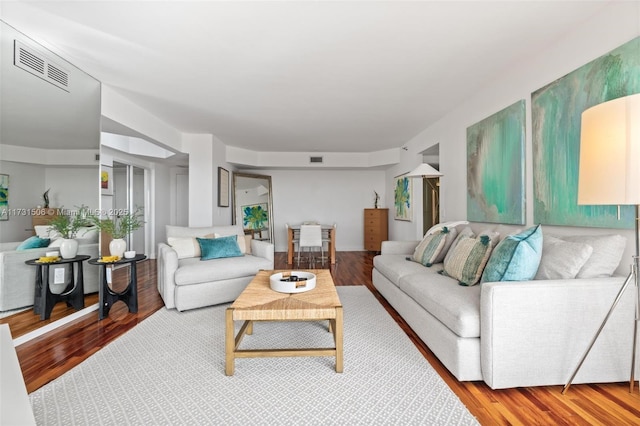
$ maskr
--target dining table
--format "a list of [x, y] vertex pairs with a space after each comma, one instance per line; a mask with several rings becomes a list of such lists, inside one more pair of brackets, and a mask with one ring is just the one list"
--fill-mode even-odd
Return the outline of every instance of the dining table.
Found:
[[[326, 233], [328, 245], [328, 257], [331, 265], [336, 263], [336, 251], [335, 247], [336, 235], [336, 225], [320, 224], [323, 235], [323, 238]], [[299, 235], [301, 224], [288, 226], [287, 263], [292, 265], [295, 251], [294, 242], [296, 235]]]

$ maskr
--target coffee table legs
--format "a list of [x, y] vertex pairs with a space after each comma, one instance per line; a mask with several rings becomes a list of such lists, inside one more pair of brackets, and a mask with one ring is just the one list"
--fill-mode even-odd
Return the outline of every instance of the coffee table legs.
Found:
[[336, 307], [336, 318], [332, 320], [333, 326], [333, 332], [335, 344], [336, 356], [336, 361], [335, 368], [337, 373], [343, 373], [343, 311], [342, 307]]
[[225, 373], [228, 377], [234, 374], [235, 358], [235, 338], [233, 316], [233, 309], [229, 308], [226, 310], [225, 323], [226, 330], [225, 333], [225, 358], [226, 362], [225, 369]]
[[336, 307], [335, 318], [329, 319], [330, 327], [334, 337], [335, 348], [291, 349], [257, 350], [238, 350], [240, 343], [245, 334], [252, 334], [253, 330], [253, 321], [245, 321], [236, 337], [235, 330], [233, 316], [234, 309], [228, 307], [225, 313], [225, 375], [230, 376], [234, 375], [235, 365], [235, 359], [238, 357], [246, 358], [253, 357], [273, 357], [296, 356], [335, 356], [335, 370], [338, 374], [343, 372], [343, 312], [342, 307]]

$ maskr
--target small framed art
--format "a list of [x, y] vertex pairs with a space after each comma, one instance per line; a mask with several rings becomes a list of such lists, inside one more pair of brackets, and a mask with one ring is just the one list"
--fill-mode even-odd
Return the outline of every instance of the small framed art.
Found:
[[229, 207], [229, 171], [221, 167], [218, 167], [218, 207]]

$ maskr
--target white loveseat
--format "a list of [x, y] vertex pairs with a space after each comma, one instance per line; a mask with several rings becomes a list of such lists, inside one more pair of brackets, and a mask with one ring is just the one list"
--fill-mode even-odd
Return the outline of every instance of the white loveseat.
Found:
[[[609, 277], [490, 282], [468, 287], [459, 285], [455, 279], [438, 273], [443, 269], [442, 263], [427, 267], [410, 259], [419, 241], [384, 241], [380, 254], [374, 258], [373, 285], [404, 319], [452, 374], [461, 381], [483, 380], [493, 389], [527, 386], [554, 385], [566, 383], [608, 311], [625, 278], [618, 276]], [[633, 292], [627, 290], [573, 383], [629, 381], [634, 311]], [[600, 256], [621, 258], [622, 250], [596, 246], [581, 271]], [[544, 260], [546, 244], [542, 254]]]
[[233, 301], [254, 277], [259, 270], [269, 270], [274, 268], [274, 247], [271, 243], [250, 239], [245, 253], [241, 256], [206, 260], [201, 260], [199, 250], [190, 253], [183, 247], [188, 246], [197, 247], [196, 237], [207, 238], [236, 235], [242, 246], [246, 240], [242, 226], [236, 225], [231, 226], [192, 227], [166, 226], [167, 243], [159, 243], [157, 261], [158, 289], [166, 307], [170, 309], [174, 308], [181, 311]]

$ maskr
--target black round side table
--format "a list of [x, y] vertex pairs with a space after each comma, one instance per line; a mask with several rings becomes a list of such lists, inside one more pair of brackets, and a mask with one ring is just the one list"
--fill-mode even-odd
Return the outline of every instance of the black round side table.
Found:
[[[83, 269], [82, 262], [90, 258], [88, 255], [79, 255], [73, 258], [67, 259], [60, 258], [59, 260], [51, 262], [42, 262], [37, 259], [26, 260], [25, 264], [37, 266], [36, 276], [34, 302], [34, 314], [40, 314], [41, 320], [49, 319], [53, 308], [56, 303], [60, 301], [66, 301], [67, 305], [79, 310], [84, 309], [84, 292]], [[70, 276], [65, 281], [67, 285], [64, 291], [59, 294], [51, 293], [50, 286], [49, 268], [53, 265], [63, 265], [70, 264]], [[77, 271], [74, 273], [74, 264]]]
[[[111, 306], [121, 299], [127, 306], [130, 313], [137, 313], [138, 309], [137, 286], [137, 270], [136, 268], [137, 262], [147, 259], [145, 254], [139, 254], [132, 258], [123, 258], [114, 262], [103, 262], [100, 258], [90, 259], [88, 263], [94, 265], [102, 266], [101, 273], [101, 282], [99, 290], [99, 319], [101, 320], [108, 316]], [[125, 290], [121, 292], [116, 292], [109, 287], [107, 280], [107, 267], [112, 266], [125, 265], [130, 264], [130, 280]]]

